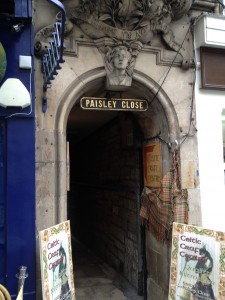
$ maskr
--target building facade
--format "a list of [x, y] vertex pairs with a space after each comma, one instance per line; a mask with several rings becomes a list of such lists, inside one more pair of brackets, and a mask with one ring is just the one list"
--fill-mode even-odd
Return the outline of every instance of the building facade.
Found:
[[[137, 289], [137, 293], [145, 299], [168, 299], [171, 228], [173, 220], [224, 231], [223, 211], [225, 191], [224, 186], [222, 111], [225, 106], [223, 84], [218, 88], [217, 81], [210, 86], [204, 86], [204, 49], [213, 48], [213, 57], [218, 48], [223, 49], [223, 33], [217, 39], [218, 28], [223, 28], [223, 6], [217, 1], [160, 1], [85, 1], [71, 0], [59, 1], [33, 0], [33, 20], [21, 30], [20, 36], [25, 38], [26, 28], [29, 28], [29, 42], [23, 53], [15, 39], [15, 55], [31, 56], [34, 61], [34, 72], [18, 68], [18, 74], [14, 71], [17, 60], [8, 62], [12, 69], [7, 69], [4, 79], [11, 77], [35, 76], [35, 93], [32, 85], [32, 100], [35, 110], [30, 111], [30, 106], [25, 109], [26, 115], [7, 117], [9, 108], [1, 108], [2, 118], [1, 144], [3, 167], [1, 176], [9, 181], [0, 187], [3, 198], [2, 207], [7, 207], [2, 232], [7, 230], [8, 237], [3, 243], [2, 251], [9, 250], [8, 241], [14, 242], [15, 235], [33, 246], [31, 262], [36, 252], [36, 285], [37, 299], [41, 298], [41, 280], [37, 232], [68, 219], [71, 223], [72, 236], [78, 239], [118, 271]], [[63, 24], [64, 8], [66, 18], [64, 35], [64, 60], [51, 74], [51, 63], [47, 64], [45, 59], [52, 44], [56, 22]], [[19, 257], [12, 265], [24, 264], [31, 268], [29, 262]], [[7, 48], [4, 33], [1, 40], [7, 54], [14, 56]], [[15, 225], [20, 221], [24, 228], [17, 227], [27, 238], [15, 231]], [[214, 30], [213, 39], [203, 38], [209, 35], [207, 28]], [[14, 271], [6, 259], [4, 270]], [[18, 244], [18, 251], [28, 251], [28, 247]], [[17, 176], [26, 176], [17, 186]], [[20, 196], [19, 205], [14, 202], [18, 192]], [[219, 58], [222, 66], [223, 56], [219, 50]], [[29, 77], [24, 83], [29, 91]], [[19, 147], [12, 146], [17, 142], [21, 142]], [[160, 203], [154, 195], [160, 195]], [[25, 218], [24, 211], [31, 212]], [[208, 16], [212, 17], [212, 23], [207, 20]], [[23, 156], [28, 165], [25, 169]], [[11, 114], [18, 113], [14, 107]], [[11, 287], [15, 289], [15, 279]], [[32, 46], [36, 52], [33, 57]], [[18, 126], [22, 128], [19, 136]], [[30, 133], [35, 129], [35, 136]], [[54, 53], [51, 57], [54, 64]], [[16, 204], [16, 210], [11, 209]], [[211, 65], [207, 74], [212, 70]]]

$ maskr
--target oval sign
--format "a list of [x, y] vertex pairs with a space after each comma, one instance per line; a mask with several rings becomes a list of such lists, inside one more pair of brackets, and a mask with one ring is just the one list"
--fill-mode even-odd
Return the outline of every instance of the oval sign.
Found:
[[6, 54], [3, 46], [1, 42], [0, 44], [0, 82], [1, 82], [5, 74], [6, 70], [7, 62], [6, 58]]

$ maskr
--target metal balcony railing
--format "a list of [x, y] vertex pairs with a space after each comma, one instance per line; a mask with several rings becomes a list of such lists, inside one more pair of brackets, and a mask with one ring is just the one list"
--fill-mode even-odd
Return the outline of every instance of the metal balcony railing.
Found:
[[54, 76], [57, 75], [57, 70], [60, 69], [60, 63], [64, 62], [63, 56], [64, 44], [64, 40], [65, 24], [66, 16], [65, 9], [63, 5], [60, 1], [56, 0], [49, 0], [47, 1], [51, 3], [54, 5], [60, 10], [61, 16], [60, 21], [58, 21], [54, 24], [55, 30], [52, 35], [52, 39], [49, 43], [49, 47], [47, 49], [47, 53], [43, 55], [42, 62], [43, 79], [44, 79], [43, 89], [42, 110], [45, 113], [47, 109], [47, 98], [46, 94], [47, 92], [47, 88], [49, 87], [51, 80], [54, 80]]

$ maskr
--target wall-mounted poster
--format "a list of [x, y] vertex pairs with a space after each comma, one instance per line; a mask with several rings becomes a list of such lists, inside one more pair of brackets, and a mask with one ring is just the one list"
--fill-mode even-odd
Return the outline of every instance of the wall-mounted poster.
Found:
[[169, 300], [225, 300], [225, 233], [217, 231], [205, 229], [200, 227], [189, 225], [174, 223], [173, 228], [172, 248], [171, 257], [170, 280]]
[[0, 44], [0, 82], [1, 82], [5, 74], [6, 70], [7, 62], [6, 58], [6, 54], [3, 46], [1, 42]]
[[160, 142], [153, 142], [155, 143], [150, 143], [144, 146], [143, 152], [144, 166], [144, 185], [148, 187], [155, 187], [157, 188], [161, 186], [162, 174], [162, 163], [161, 150], [161, 146]]
[[59, 224], [39, 232], [40, 246], [41, 272], [42, 274], [42, 292], [43, 300], [75, 300], [75, 291], [73, 277], [72, 249], [71, 244], [70, 221], [66, 221]]

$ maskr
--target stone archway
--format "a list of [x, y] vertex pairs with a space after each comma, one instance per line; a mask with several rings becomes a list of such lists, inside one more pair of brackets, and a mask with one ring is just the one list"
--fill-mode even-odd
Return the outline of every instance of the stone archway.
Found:
[[[66, 170], [66, 129], [68, 116], [73, 106], [84, 93], [88, 91], [94, 86], [105, 79], [106, 73], [104, 68], [101, 67], [87, 72], [72, 82], [72, 83], [65, 91], [61, 99], [60, 104], [58, 107], [55, 120], [56, 146], [56, 171], [55, 175], [56, 191], [56, 220], [58, 223], [67, 219], [67, 205]], [[156, 95], [157, 100], [161, 105], [167, 120], [168, 128], [168, 133], [171, 145], [175, 140], [179, 140], [179, 128], [178, 119], [175, 110], [171, 101], [166, 94], [154, 80], [140, 72], [135, 71], [133, 75], [133, 83], [136, 83], [139, 88], [143, 87], [144, 88], [151, 91], [152, 95]]]

